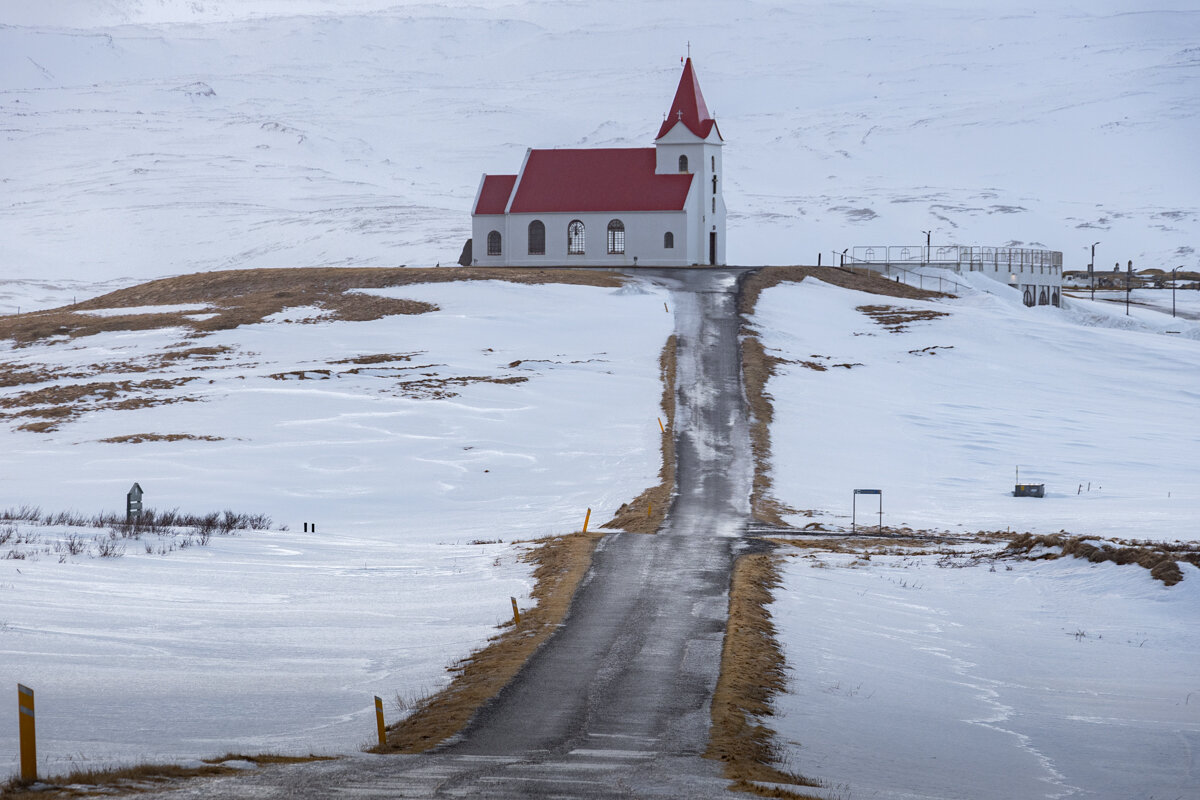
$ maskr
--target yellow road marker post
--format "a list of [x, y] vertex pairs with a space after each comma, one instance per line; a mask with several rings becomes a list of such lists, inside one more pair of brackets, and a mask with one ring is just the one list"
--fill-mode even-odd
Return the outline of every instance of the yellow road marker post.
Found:
[[513, 615], [514, 625], [520, 625], [520, 615], [517, 603], [515, 597], [510, 597], [512, 607]]
[[586, 514], [582, 532], [586, 534], [588, 528], [588, 524], [590, 520], [591, 509], [589, 507]]
[[650, 517], [652, 516], [652, 501], [648, 501], [648, 511], [647, 516]]
[[665, 433], [665, 428], [661, 419], [662, 418], [656, 418], [658, 419], [658, 423], [660, 427], [660, 432]]
[[380, 697], [376, 696], [374, 698], [377, 726], [378, 742], [380, 746], [386, 746], [386, 732], [383, 709], [383, 702]]
[[34, 690], [18, 683], [20, 769], [21, 779], [25, 781], [37, 781]]

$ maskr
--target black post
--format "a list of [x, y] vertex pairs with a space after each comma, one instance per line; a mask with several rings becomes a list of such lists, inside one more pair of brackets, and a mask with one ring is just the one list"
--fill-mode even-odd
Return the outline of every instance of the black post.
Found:
[[1175, 318], [1176, 314], [1176, 303], [1175, 294], [1177, 279], [1177, 271], [1184, 265], [1180, 265], [1172, 270], [1172, 317]]
[[1089, 275], [1091, 290], [1091, 300], [1094, 300], [1095, 281], [1094, 274], [1095, 247], [1101, 242], [1096, 242], [1091, 245], [1091, 259], [1089, 265]]
[[924, 263], [927, 264], [929, 263], [931, 254], [931, 230], [926, 231], [922, 231], [926, 236], [926, 240], [925, 256]]
[[1126, 309], [1127, 317], [1129, 314], [1129, 310], [1131, 286], [1132, 268], [1132, 260], [1129, 260], [1127, 270], [1127, 286]]
[[817, 267], [821, 267], [822, 254], [819, 250], [818, 257]]

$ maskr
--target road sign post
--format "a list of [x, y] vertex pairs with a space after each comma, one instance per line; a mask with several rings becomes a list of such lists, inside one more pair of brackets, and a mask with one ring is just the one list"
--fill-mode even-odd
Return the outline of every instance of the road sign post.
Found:
[[882, 490], [878, 489], [853, 489], [852, 510], [852, 533], [856, 532], [856, 506], [857, 496], [861, 494], [868, 495], [877, 495], [879, 498], [879, 508], [878, 512], [879, 520], [879, 525], [878, 532], [881, 533], [882, 527]]
[[376, 716], [378, 743], [381, 747], [386, 746], [386, 729], [384, 720], [383, 703], [381, 697], [375, 696], [374, 700]]

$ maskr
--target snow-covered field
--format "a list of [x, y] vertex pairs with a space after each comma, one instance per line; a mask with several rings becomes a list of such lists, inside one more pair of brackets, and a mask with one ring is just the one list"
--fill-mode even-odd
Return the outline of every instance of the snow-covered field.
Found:
[[[1168, 589], [1143, 568], [1065, 559], [1050, 562], [976, 561], [968, 554], [999, 551], [1001, 545], [959, 545], [959, 555], [855, 555], [822, 552], [788, 561], [772, 611], [790, 670], [789, 690], [776, 700], [775, 727], [790, 769], [827, 783], [817, 794], [834, 798], [1193, 798], [1200, 790], [1194, 755], [1200, 747], [1200, 690], [1195, 665], [1200, 659], [1200, 570], [1184, 563], [1184, 581]], [[774, 399], [773, 449], [775, 493], [788, 505], [817, 513], [790, 521], [848, 528], [853, 488], [882, 488], [885, 524], [969, 531], [1005, 529], [1158, 540], [1200, 541], [1200, 433], [1193, 421], [1200, 361], [1200, 324], [1151, 310], [1071, 298], [1066, 309], [1024, 308], [1012, 291], [980, 277], [978, 290], [941, 302], [905, 301], [854, 292], [812, 280], [770, 288], [760, 297], [755, 322], [770, 353], [827, 366], [826, 372], [786, 363], [766, 387]], [[890, 332], [856, 307], [882, 305], [949, 313]], [[1018, 463], [1023, 481], [1047, 483], [1045, 499], [1011, 497]], [[859, 496], [859, 525], [875, 523], [876, 497]]]
[[[660, 465], [658, 355], [674, 321], [663, 309], [665, 293], [653, 287], [520, 286], [491, 281], [412, 286], [373, 292], [434, 302], [441, 311], [362, 322], [268, 322], [215, 333], [182, 346], [230, 349], [201, 357], [157, 360], [180, 347], [181, 330], [121, 332], [0, 352], [7, 364], [99, 370], [106, 381], [197, 378], [185, 387], [150, 392], [161, 399], [184, 392], [198, 401], [88, 413], [47, 435], [17, 431], [13, 420], [0, 433], [0, 507], [34, 504], [45, 510], [124, 511], [125, 491], [139, 481], [148, 507], [200, 513], [225, 509], [268, 514], [288, 531], [246, 532], [159, 555], [184, 536], [123, 541], [121, 558], [96, 558], [93, 539], [108, 532], [20, 524], [0, 554], [0, 684], [26, 683], [37, 690], [39, 753], [44, 768], [61, 772], [70, 758], [93, 764], [185, 758], [235, 751], [350, 751], [373, 736], [372, 694], [384, 696], [392, 720], [396, 693], [410, 699], [443, 686], [446, 666], [480, 645], [510, 613], [509, 595], [527, 605], [530, 567], [517, 561], [524, 540], [578, 529], [589, 506], [594, 526], [654, 482]], [[16, 769], [16, 713], [0, 706], [0, 775]], [[99, 440], [130, 435], [183, 433], [217, 439], [110, 444]], [[84, 539], [84, 551], [71, 556], [54, 547], [73, 531]], [[302, 319], [320, 311], [290, 308], [276, 317]], [[458, 378], [527, 378], [502, 385]], [[393, 356], [382, 361], [337, 363], [379, 353]], [[6, 398], [31, 387], [5, 388]]]
[[[784, 358], [827, 366], [825, 372], [787, 363], [767, 387], [775, 399], [776, 422], [772, 429], [776, 494], [795, 509], [820, 511], [819, 521], [849, 528], [854, 488], [881, 488], [885, 525], [958, 531], [1007, 530], [1165, 540], [1200, 540], [1200, 429], [1193, 422], [1200, 366], [1200, 324], [1136, 306], [1126, 318], [1123, 307], [1071, 298], [1066, 309], [1023, 307], [1014, 291], [976, 275], [980, 288], [950, 302], [905, 301], [862, 294], [813, 280], [771, 288], [760, 299], [755, 319], [766, 349]], [[917, 320], [895, 333], [855, 307], [880, 305], [941, 312], [948, 316]], [[1019, 466], [1021, 483], [1046, 483], [1045, 499], [1011, 497]], [[876, 521], [877, 497], [859, 496], [860, 524]], [[797, 516], [790, 520], [801, 525], [812, 520]]]
[[[819, 252], [859, 245], [923, 243], [921, 231], [933, 229], [933, 243], [1041, 245], [1066, 252], [1067, 266], [1083, 267], [1095, 240], [1099, 262], [1133, 259], [1138, 267], [1199, 265], [1200, 206], [1196, 202], [1200, 9], [1187, 0], [1164, 0], [1149, 8], [1129, 0], [884, 3], [652, 2], [565, 4], [552, 0], [450, 2], [225, 0], [180, 0], [35, 3], [0, 1], [0, 133], [3, 149], [0, 213], [0, 280], [129, 280], [230, 267], [419, 264], [453, 261], [469, 233], [468, 210], [481, 173], [515, 171], [527, 147], [648, 145], [671, 99], [689, 41], [705, 94], [727, 140], [730, 263], [812, 263]], [[31, 293], [0, 285], [0, 305], [29, 307]]]
[[789, 561], [772, 610], [790, 666], [789, 691], [776, 700], [777, 716], [768, 721], [778, 732], [790, 768], [831, 788], [814, 793], [831, 798], [914, 800], [1049, 798], [1157, 799], [1197, 797], [1196, 751], [1200, 745], [1200, 688], [1195, 667], [1200, 660], [1200, 570], [1185, 564], [1185, 581], [1167, 590], [1143, 569], [1075, 560], [952, 567], [937, 566], [937, 556], [872, 556], [868, 562], [851, 555], [824, 554]]

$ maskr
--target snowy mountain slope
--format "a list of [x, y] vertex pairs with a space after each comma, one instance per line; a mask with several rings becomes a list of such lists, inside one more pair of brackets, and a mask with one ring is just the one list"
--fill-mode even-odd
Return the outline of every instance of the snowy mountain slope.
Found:
[[[413, 699], [446, 683], [445, 667], [477, 647], [510, 615], [509, 596], [527, 606], [531, 566], [517, 561], [521, 541], [579, 529], [588, 506], [595, 526], [656, 480], [661, 463], [659, 353], [673, 326], [662, 289], [637, 285], [620, 289], [475, 281], [372, 290], [434, 303], [440, 311], [360, 322], [323, 321], [321, 308], [290, 308], [265, 321], [186, 340], [181, 328], [121, 331], [12, 347], [0, 351], [4, 377], [19, 380], [51, 367], [57, 378], [0, 389], [0, 510], [31, 503], [47, 511], [123, 511], [125, 492], [138, 481], [148, 507], [198, 513], [228, 509], [267, 514], [288, 531], [246, 532], [178, 550], [179, 536], [118, 542], [122, 558], [98, 558], [93, 540], [107, 530], [48, 528], [0, 521], [0, 619], [0, 683], [23, 682], [38, 691], [39, 752], [44, 769], [65, 772], [71, 758], [88, 764], [190, 758], [233, 750], [352, 751], [373, 735], [372, 694], [388, 699], [388, 720], [396, 719], [395, 694]], [[17, 427], [48, 420], [19, 414], [46, 405], [29, 392], [79, 386], [79, 417], [53, 417], [58, 429], [38, 434]], [[6, 705], [0, 712], [0, 775], [16, 770], [16, 713]], [[72, 532], [83, 539], [84, 550], [70, 555], [60, 545]]]
[[1069, 267], [1085, 265], [1091, 242], [1101, 239], [1096, 261], [1167, 267], [1197, 264], [1196, 155], [1199, 8], [1170, 0], [1148, 9], [1126, 2], [856, 4], [665, 2], [588, 5], [552, 3], [210, 2], [112, 1], [99, 4], [3, 4], [0, 15], [0, 104], [3, 144], [0, 262], [3, 278], [105, 280], [244, 266], [428, 263], [453, 261], [469, 231], [468, 208], [481, 172], [513, 171], [528, 146], [647, 146], [672, 94], [686, 41], [691, 41], [704, 91], [727, 137], [731, 262], [792, 263], [855, 244], [917, 243], [932, 228], [935, 243], [1043, 245], [1065, 251]]

